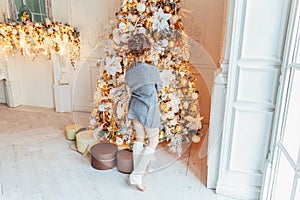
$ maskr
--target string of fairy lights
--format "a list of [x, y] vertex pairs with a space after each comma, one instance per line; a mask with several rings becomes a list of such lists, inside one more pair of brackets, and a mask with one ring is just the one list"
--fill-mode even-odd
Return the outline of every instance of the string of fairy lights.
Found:
[[69, 53], [69, 58], [72, 65], [74, 68], [76, 62], [80, 56], [80, 35], [76, 28], [72, 27], [67, 24], [63, 24], [58, 22], [52, 22], [47, 18], [45, 23], [38, 23], [30, 22], [29, 18], [26, 18], [26, 13], [23, 13], [22, 22], [16, 22], [6, 23], [0, 22], [0, 53], [6, 57], [9, 55], [14, 55], [19, 52], [25, 57], [35, 59], [39, 54], [43, 54], [47, 56], [50, 60], [54, 52], [62, 56]]

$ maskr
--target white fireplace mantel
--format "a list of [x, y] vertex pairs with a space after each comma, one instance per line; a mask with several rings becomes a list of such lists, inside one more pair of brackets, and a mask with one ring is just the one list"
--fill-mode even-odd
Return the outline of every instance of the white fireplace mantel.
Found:
[[[52, 70], [48, 70], [53, 74], [49, 74], [49, 80], [52, 81], [52, 91], [49, 92], [48, 96], [52, 96], [53, 102], [51, 103], [57, 112], [72, 112], [72, 85], [69, 80], [69, 76], [67, 68], [68, 67], [66, 58], [55, 53], [52, 57], [51, 62], [48, 61], [37, 67], [48, 67], [45, 65], [52, 65]], [[0, 61], [0, 80], [4, 80], [4, 85], [6, 101], [9, 107], [16, 107], [24, 104], [24, 99], [29, 98], [28, 96], [24, 97], [24, 95], [28, 95], [23, 90], [25, 83], [22, 82], [22, 76], [24, 76], [20, 69], [21, 67], [28, 68], [33, 67], [29, 65], [24, 66], [20, 66], [20, 63], [22, 63], [21, 59], [26, 59], [20, 56], [8, 56], [7, 58], [3, 57]], [[44, 90], [34, 91], [37, 89], [33, 86], [30, 90], [35, 94], [35, 98], [39, 98], [39, 93], [45, 92]], [[44, 84], [37, 81], [36, 80], [36, 84]], [[33, 80], [36, 75], [32, 75]], [[51, 105], [44, 107], [52, 107]], [[47, 71], [42, 73], [47, 73]]]

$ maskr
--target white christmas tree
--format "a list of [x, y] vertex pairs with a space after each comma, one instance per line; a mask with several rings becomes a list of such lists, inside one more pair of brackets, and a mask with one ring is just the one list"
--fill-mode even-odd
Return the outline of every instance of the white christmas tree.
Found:
[[161, 141], [169, 141], [170, 151], [181, 153], [181, 143], [186, 140], [188, 135], [197, 134], [202, 127], [198, 104], [198, 92], [195, 86], [195, 79], [189, 70], [189, 47], [182, 23], [181, 17], [179, 11], [181, 7], [180, 0], [123, 0], [120, 10], [116, 13], [116, 17], [110, 25], [107, 36], [104, 39], [103, 46], [106, 56], [99, 59], [98, 65], [99, 69], [99, 74], [97, 82], [97, 90], [94, 95], [94, 104], [95, 106], [90, 118], [90, 124], [96, 128], [95, 133], [102, 137], [105, 137], [118, 145], [131, 144], [134, 140], [134, 127], [131, 122], [127, 117], [127, 106], [129, 97], [124, 79], [124, 70], [133, 63], [133, 59], [129, 53], [127, 43], [128, 39], [133, 35], [138, 33], [142, 33], [148, 36], [151, 42], [151, 50], [149, 55], [144, 59], [150, 64], [158, 67], [163, 83], [163, 89], [159, 92], [159, 96], [161, 116], [161, 123], [159, 137]]

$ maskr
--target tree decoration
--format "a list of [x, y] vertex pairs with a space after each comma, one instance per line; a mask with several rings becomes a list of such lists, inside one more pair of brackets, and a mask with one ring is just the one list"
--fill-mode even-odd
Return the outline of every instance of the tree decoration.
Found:
[[75, 66], [75, 62], [80, 56], [80, 35], [76, 28], [74, 28], [68, 25], [57, 22], [51, 22], [48, 18], [45, 23], [36, 23], [30, 22], [28, 15], [24, 11], [23, 16], [24, 22], [13, 22], [8, 24], [0, 22], [0, 53], [6, 56], [10, 54], [14, 54], [19, 51], [23, 56], [28, 57], [35, 59], [40, 53], [44, 54], [50, 59], [54, 51], [55, 52], [61, 55], [65, 55], [69, 51], [70, 57], [70, 61], [74, 68]]
[[179, 13], [180, 7], [180, 0], [123, 0], [121, 7], [116, 14], [116, 19], [112, 21], [107, 30], [107, 35], [104, 36], [103, 49], [106, 54], [104, 58], [100, 58], [98, 64], [99, 71], [97, 83], [97, 90], [94, 96], [94, 110], [90, 117], [90, 124], [96, 127], [95, 133], [102, 136], [105, 135], [107, 139], [117, 144], [131, 144], [135, 138], [134, 134], [135, 130], [133, 125], [127, 117], [127, 107], [129, 96], [124, 79], [124, 73], [127, 67], [133, 63], [133, 57], [129, 53], [127, 43], [128, 39], [133, 35], [138, 33], [142, 33], [148, 36], [151, 42], [151, 49], [149, 55], [145, 56], [145, 61], [157, 67], [160, 72], [163, 83], [163, 88], [159, 93], [159, 101], [161, 116], [161, 124], [159, 134], [160, 141], [169, 141], [170, 150], [176, 152], [180, 155], [182, 151], [181, 145], [183, 141], [187, 141], [190, 135], [199, 134], [199, 131], [202, 127], [198, 104], [198, 91], [195, 86], [195, 79], [189, 70], [189, 47], [182, 23]]

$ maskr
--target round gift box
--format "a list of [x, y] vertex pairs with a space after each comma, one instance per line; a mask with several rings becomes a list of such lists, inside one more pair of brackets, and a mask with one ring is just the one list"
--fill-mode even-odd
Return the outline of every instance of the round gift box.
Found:
[[123, 149], [119, 151], [118, 150], [117, 157], [117, 169], [122, 173], [130, 174], [133, 170], [133, 153], [128, 149]]
[[93, 168], [100, 170], [106, 170], [114, 168], [116, 165], [116, 155], [118, 150], [117, 145], [110, 143], [100, 143], [93, 146], [92, 145], [91, 152], [91, 164]]

